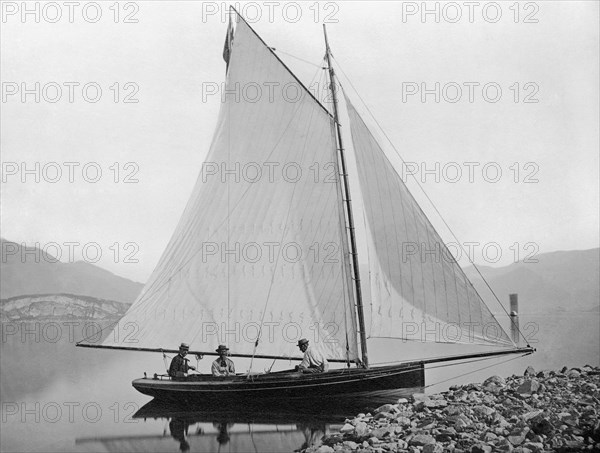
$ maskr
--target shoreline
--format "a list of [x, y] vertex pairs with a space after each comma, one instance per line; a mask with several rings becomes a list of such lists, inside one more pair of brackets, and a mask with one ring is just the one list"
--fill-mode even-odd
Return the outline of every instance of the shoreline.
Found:
[[416, 393], [409, 398], [400, 398], [396, 402], [380, 406], [372, 413], [362, 413], [347, 419], [339, 432], [324, 436], [320, 444], [304, 449], [304, 453], [362, 452], [459, 453], [465, 452], [484, 453], [496, 451], [521, 453], [555, 451], [559, 452], [590, 451], [600, 452], [600, 367], [585, 366], [580, 368], [564, 368], [559, 371], [536, 371], [529, 366], [521, 377], [514, 375], [505, 379], [499, 376], [492, 376], [481, 384], [475, 383], [450, 387], [448, 391], [431, 395]]

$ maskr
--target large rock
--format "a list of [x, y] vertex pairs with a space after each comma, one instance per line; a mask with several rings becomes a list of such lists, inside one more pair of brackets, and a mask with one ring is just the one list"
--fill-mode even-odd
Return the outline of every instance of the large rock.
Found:
[[533, 453], [531, 449], [521, 446], [519, 446], [513, 450], [513, 453]]
[[386, 412], [396, 412], [397, 410], [397, 408], [392, 404], [385, 404], [375, 409], [374, 413]]
[[541, 435], [549, 436], [553, 434], [554, 428], [553, 424], [546, 418], [541, 416], [538, 416], [531, 420], [530, 425], [534, 433]]
[[441, 445], [437, 443], [433, 444], [426, 444], [423, 448], [422, 452], [425, 453], [443, 453], [444, 449], [442, 445]]
[[389, 419], [394, 418], [395, 416], [395, 414], [390, 412], [379, 412], [375, 414], [374, 419], [374, 420]]
[[369, 429], [367, 424], [364, 422], [357, 422], [354, 428], [354, 434], [357, 438], [361, 438], [365, 437], [369, 433]]
[[525, 441], [527, 434], [530, 430], [528, 427], [518, 427], [511, 431], [508, 437], [509, 442], [513, 445], [516, 446], [521, 444]]
[[538, 381], [534, 379], [529, 379], [522, 383], [517, 389], [517, 393], [522, 394], [529, 394], [534, 393], [538, 391], [540, 387], [540, 385]]
[[520, 417], [525, 421], [529, 421], [527, 420], [533, 419], [537, 417], [543, 413], [543, 410], [536, 410], [525, 413]]
[[448, 401], [444, 399], [429, 399], [431, 400], [424, 401], [424, 406], [431, 409], [440, 408], [448, 406]]
[[390, 431], [390, 427], [379, 427], [381, 428], [374, 429], [370, 434], [371, 437], [375, 437], [379, 439], [383, 439]]
[[501, 386], [505, 385], [506, 383], [505, 379], [499, 376], [495, 375], [488, 378], [483, 382], [483, 386], [486, 387], [492, 384], [496, 385]]
[[342, 442], [344, 438], [342, 434], [336, 433], [334, 433], [330, 435], [323, 438], [322, 441], [324, 445], [333, 446], [337, 444]]
[[472, 426], [472, 422], [469, 420], [461, 419], [457, 419], [454, 424], [454, 428], [458, 431], [462, 431], [467, 428], [471, 426]]
[[340, 429], [340, 433], [344, 434], [351, 433], [353, 432], [355, 428], [352, 424], [348, 423], [346, 423]]
[[436, 442], [435, 438], [433, 436], [424, 434], [417, 434], [410, 439], [409, 444], [409, 445], [416, 446], [424, 446], [430, 444], [435, 444]]
[[411, 395], [411, 396], [414, 403], [422, 402], [426, 401], [430, 399], [429, 396], [424, 393], [415, 393]]
[[480, 405], [476, 406], [475, 405], [472, 409], [475, 414], [478, 418], [488, 418], [495, 414], [496, 410], [492, 408], [486, 406]]
[[532, 377], [536, 375], [536, 371], [535, 370], [532, 366], [528, 366], [525, 371], [524, 374], [524, 376], [528, 377], [526, 376]]
[[331, 447], [326, 445], [321, 445], [316, 451], [316, 453], [334, 453], [335, 450]]
[[368, 443], [372, 446], [376, 445], [380, 443], [382, 442], [377, 438], [378, 437], [373, 436], [368, 439]]
[[578, 451], [583, 450], [584, 447], [585, 449], [585, 444], [583, 441], [579, 440], [568, 440], [564, 442], [565, 447], [566, 447], [572, 451]]
[[482, 444], [476, 444], [471, 447], [470, 452], [473, 453], [491, 453], [492, 451], [492, 447], [488, 445]]
[[408, 448], [408, 444], [405, 440], [401, 439], [400, 438], [397, 442], [397, 448], [400, 450], [404, 450]]
[[501, 439], [496, 443], [495, 448], [497, 451], [504, 452], [511, 452], [513, 451], [513, 447], [512, 445], [507, 439], [503, 438], [504, 439]]
[[443, 412], [447, 415], [449, 416], [453, 416], [461, 414], [465, 412], [465, 406], [453, 405], [446, 407]]
[[430, 430], [434, 428], [437, 424], [436, 420], [431, 418], [427, 418], [420, 420], [417, 424], [417, 428], [421, 430]]
[[522, 447], [527, 448], [534, 452], [540, 452], [544, 451], [544, 447], [543, 443], [535, 442], [526, 442]]
[[401, 415], [394, 420], [401, 426], [410, 426], [411, 424], [411, 419], [405, 416]]
[[484, 442], [489, 443], [495, 441], [498, 437], [497, 435], [492, 432], [488, 431], [486, 432], [485, 432], [481, 438]]

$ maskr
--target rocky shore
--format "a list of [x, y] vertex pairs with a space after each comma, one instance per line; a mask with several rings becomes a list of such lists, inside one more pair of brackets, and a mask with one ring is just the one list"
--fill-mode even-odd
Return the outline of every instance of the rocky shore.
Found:
[[322, 444], [303, 450], [307, 453], [358, 452], [407, 452], [416, 453], [473, 452], [546, 452], [600, 451], [600, 367], [586, 367], [537, 372], [529, 366], [523, 376], [513, 376], [506, 379], [494, 375], [481, 384], [471, 384], [451, 387], [449, 391], [434, 395], [414, 394], [408, 399], [402, 398], [393, 404], [386, 404], [367, 414], [362, 413], [346, 421], [339, 433], [332, 433], [322, 438]]

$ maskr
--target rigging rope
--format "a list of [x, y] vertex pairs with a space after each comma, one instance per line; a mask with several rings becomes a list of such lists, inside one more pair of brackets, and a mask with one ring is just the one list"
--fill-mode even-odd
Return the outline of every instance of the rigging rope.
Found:
[[303, 62], [312, 66], [316, 67], [323, 70], [322, 66], [316, 64], [307, 60], [301, 58], [289, 53], [282, 51], [282, 50], [271, 47], [271, 51], [272, 50], [278, 53], [284, 54]]
[[[498, 297], [482, 274], [479, 269], [465, 249], [438, 209], [416, 177], [411, 173], [413, 179], [420, 190], [424, 195], [461, 249], [465, 254], [470, 263], [474, 268], [510, 320], [512, 325], [518, 332], [524, 340], [529, 348], [529, 343], [523, 333], [500, 301]], [[403, 163], [406, 162], [376, 118], [353, 84], [349, 77], [346, 75], [338, 61], [332, 56], [335, 61], [337, 66], [356, 94], [379, 129]], [[479, 296], [483, 304], [489, 309], [481, 296]], [[478, 295], [478, 292], [471, 283], [472, 287]], [[340, 87], [343, 87], [340, 81]]]
[[[428, 388], [432, 386], [438, 385], [445, 382], [472, 374], [492, 367], [501, 365], [508, 362], [521, 358], [529, 354], [529, 353], [508, 359], [499, 363], [480, 368], [460, 375], [454, 376], [450, 378], [427, 385], [423, 388]], [[431, 367], [431, 369], [444, 367], [445, 366], [449, 366], [452, 364], [446, 364], [435, 367]], [[485, 360], [490, 358], [480, 359], [481, 360]], [[477, 361], [473, 361], [473, 363], [475, 362]]]

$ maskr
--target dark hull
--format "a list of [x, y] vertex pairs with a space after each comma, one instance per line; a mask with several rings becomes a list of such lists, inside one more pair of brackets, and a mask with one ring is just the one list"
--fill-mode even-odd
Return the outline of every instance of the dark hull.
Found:
[[336, 395], [329, 398], [277, 399], [257, 399], [251, 400], [234, 398], [227, 400], [216, 401], [211, 399], [188, 402], [176, 402], [172, 400], [153, 399], [138, 410], [131, 418], [138, 419], [184, 419], [191, 423], [223, 423], [273, 425], [300, 424], [307, 425], [317, 425], [343, 423], [346, 418], [353, 414], [372, 412], [381, 405], [395, 401], [398, 397], [407, 397], [413, 393], [423, 391], [422, 387], [406, 389], [406, 392], [396, 390], [382, 395], [357, 396], [353, 395], [344, 396]]
[[289, 371], [249, 376], [241, 375], [230, 377], [217, 377], [202, 375], [196, 375], [181, 380], [145, 378], [135, 380], [131, 383], [138, 391], [159, 399], [182, 401], [191, 401], [210, 398], [232, 398], [267, 399], [321, 397], [340, 395], [357, 395], [424, 386], [424, 367], [422, 363], [410, 363], [390, 366], [366, 369], [357, 368], [333, 370], [326, 373], [312, 374], [305, 374]]

